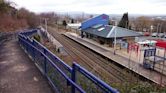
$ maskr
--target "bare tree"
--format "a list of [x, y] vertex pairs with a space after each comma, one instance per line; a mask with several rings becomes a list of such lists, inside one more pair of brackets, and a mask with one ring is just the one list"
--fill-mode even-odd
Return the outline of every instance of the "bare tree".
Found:
[[166, 32], [166, 26], [165, 28], [166, 22], [165, 20], [155, 19], [154, 21], [153, 19], [152, 25], [153, 23], [154, 30], [155, 32], [159, 32], [163, 33]]
[[133, 21], [134, 27], [135, 25], [135, 30], [140, 31], [150, 31], [150, 27], [152, 23], [152, 20], [148, 17], [142, 16], [137, 18], [135, 19], [137, 20]]
[[[49, 19], [46, 21], [48, 21], [48, 25], [52, 25], [57, 24], [60, 18], [61, 17], [57, 14], [53, 12], [50, 12], [46, 13], [41, 13], [40, 16], [41, 19], [45, 19], [45, 18]], [[45, 20], [43, 20], [43, 21], [44, 21]]]

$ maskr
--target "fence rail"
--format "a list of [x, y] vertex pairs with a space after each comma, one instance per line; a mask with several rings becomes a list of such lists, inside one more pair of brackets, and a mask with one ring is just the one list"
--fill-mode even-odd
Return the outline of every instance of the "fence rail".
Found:
[[[82, 74], [84, 76], [84, 80], [83, 78], [84, 81], [86, 77], [86, 85], [88, 85], [87, 89], [84, 90], [90, 90], [86, 92], [89, 93], [95, 93], [93, 92], [102, 93], [119, 93], [117, 90], [111, 87], [107, 84], [98, 78], [88, 71], [82, 67], [78, 64], [74, 62], [73, 65], [73, 67], [72, 80], [77, 83], [79, 81], [77, 80], [83, 77], [81, 77], [77, 78], [77, 74], [79, 71], [81, 75]], [[90, 84], [88, 81], [88, 80], [92, 82]], [[96, 90], [93, 90], [94, 89]]]
[[[65, 93], [105, 93], [119, 93], [117, 90], [111, 87], [98, 78], [96, 77], [78, 64], [74, 63], [72, 67], [71, 67], [64, 62], [47, 49], [47, 48], [42, 45], [37, 41], [33, 39], [30, 39], [29, 35], [30, 36], [38, 32], [36, 31], [38, 30], [30, 30], [32, 31], [22, 32], [18, 35], [18, 39], [21, 46], [29, 56], [35, 63], [42, 73], [44, 75], [45, 75], [55, 90], [56, 92]], [[85, 87], [80, 85], [79, 82], [79, 78], [83, 78], [78, 76], [79, 75], [78, 72], [84, 77], [86, 77], [89, 81], [93, 83], [93, 86], [89, 86]], [[84, 81], [83, 83], [85, 83]]]

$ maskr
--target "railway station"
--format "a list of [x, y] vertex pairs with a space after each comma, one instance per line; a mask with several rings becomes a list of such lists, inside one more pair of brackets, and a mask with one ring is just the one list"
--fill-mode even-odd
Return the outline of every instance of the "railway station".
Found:
[[142, 35], [140, 34], [135, 31], [130, 30], [128, 29], [115, 26], [111, 25], [108, 25], [109, 20], [109, 16], [104, 14], [97, 16], [93, 18], [89, 19], [88, 20], [83, 22], [81, 25], [80, 30], [81, 28], [81, 35], [82, 37], [86, 36], [86, 38], [89, 38], [94, 40], [100, 43], [101, 44], [107, 44], [111, 47], [113, 47], [115, 38], [116, 38], [116, 40], [120, 46], [127, 46], [128, 43], [134, 43], [135, 41], [135, 37], [138, 37]]
[[[77, 42], [94, 51], [107, 58], [108, 58], [121, 65], [144, 77], [158, 84], [162, 84], [165, 85], [166, 83], [166, 77], [162, 74], [166, 74], [165, 71], [165, 46], [165, 42], [161, 41], [160, 42], [152, 39], [148, 39], [142, 40], [143, 36], [135, 31], [129, 30], [128, 29], [110, 25], [108, 25], [108, 16], [104, 14], [98, 16], [88, 20], [84, 21], [80, 27], [80, 34], [71, 33], [69, 32], [64, 35]], [[116, 49], [114, 48], [116, 45]]]
[[[101, 93], [105, 92], [112, 93], [119, 93], [123, 87], [128, 87], [124, 82], [130, 84], [134, 83], [134, 84], [147, 81], [148, 83], [152, 82], [157, 85], [166, 86], [166, 80], [164, 64], [165, 62], [165, 57], [162, 56], [165, 55], [165, 51], [166, 43], [163, 41], [148, 40], [144, 41], [135, 40], [143, 37], [140, 34], [134, 31], [119, 27], [115, 26], [108, 25], [106, 19], [107, 21], [108, 15], [103, 14], [96, 17], [92, 18], [93, 22], [90, 20], [84, 22], [90, 26], [88, 26], [83, 24], [80, 28], [83, 28], [78, 32], [75, 33], [71, 32], [61, 33], [55, 32], [59, 30], [49, 27], [48, 31], [42, 28], [40, 29], [34, 29], [20, 32], [16, 34], [14, 42], [14, 46], [21, 47], [24, 54], [24, 57], [27, 56], [26, 61], [32, 63], [34, 68], [39, 68], [34, 70], [39, 74], [39, 70], [42, 74], [38, 78], [32, 77], [35, 81], [42, 77], [42, 82], [47, 85], [46, 87], [50, 93], [52, 93], [52, 89], [58, 93], [64, 92], [67, 93], [75, 93], [77, 90], [80, 93]], [[39, 83], [41, 86], [36, 86], [41, 89], [39, 91], [44, 90], [40, 87], [45, 87]], [[25, 83], [28, 87], [28, 83], [21, 80], [21, 84]], [[16, 55], [16, 59], [19, 60], [24, 60], [22, 59], [17, 59], [20, 55]], [[71, 59], [68, 61], [64, 61], [64, 58]], [[25, 64], [27, 68], [31, 65]], [[10, 83], [14, 83], [17, 81], [7, 82]], [[30, 82], [34, 85], [33, 81], [29, 80]], [[11, 75], [15, 75], [14, 71]], [[27, 87], [32, 90], [34, 88]], [[19, 66], [22, 63], [19, 61]], [[9, 89], [9, 86], [4, 89]], [[18, 42], [20, 46], [15, 43]], [[6, 76], [8, 74], [2, 73]], [[29, 73], [33, 72], [33, 71], [29, 71]], [[126, 72], [130, 70], [130, 73]], [[30, 74], [26, 75], [29, 77]], [[25, 69], [21, 67], [20, 69]], [[120, 86], [115, 86], [115, 84]], [[37, 89], [33, 91], [38, 91]], [[10, 60], [4, 59], [8, 61]], [[7, 68], [3, 68], [4, 70]], [[21, 51], [21, 49], [18, 50]]]
[[[161, 84], [165, 85], [166, 83], [166, 79], [165, 75], [162, 75], [163, 73], [160, 72], [162, 71], [161, 67], [163, 67], [164, 58], [160, 57], [159, 56], [158, 62], [160, 62], [163, 64], [158, 65], [159, 68], [160, 67], [157, 72], [153, 70], [149, 70], [149, 68], [152, 68], [156, 70], [157, 68], [158, 67], [153, 67], [154, 65], [157, 66], [153, 62], [157, 62], [157, 60], [151, 60], [150, 64], [148, 66], [145, 64], [148, 63], [147, 59], [149, 60], [154, 58], [154, 55], [148, 56], [152, 58], [147, 58], [147, 56], [145, 56], [145, 60], [143, 56], [144, 52], [141, 53], [142, 58], [138, 60], [139, 56], [135, 56], [138, 54], [134, 53], [127, 54], [122, 51], [116, 50], [116, 55], [114, 54], [114, 50], [103, 46], [95, 42], [91, 41], [87, 39], [82, 39], [81, 37], [77, 36], [74, 35], [70, 33], [66, 33], [65, 35], [71, 39], [76, 41], [77, 42], [94, 51], [105, 57], [110, 59], [111, 60], [112, 60], [117, 63], [127, 68], [145, 78], [146, 78], [151, 81], [155, 83], [160, 85]], [[162, 76], [162, 83], [160, 80], [161, 76]], [[148, 50], [148, 54], [149, 52], [151, 50]], [[142, 63], [145, 62], [146, 62], [146, 63]], [[165, 67], [164, 70], [165, 72]], [[154, 53], [156, 53], [155, 51]]]
[[76, 0], [49, 0], [36, 1], [30, 0], [28, 2], [25, 0], [1, 0], [0, 3], [0, 93], [166, 93], [166, 39], [166, 13], [164, 9], [166, 9], [165, 2], [161, 2], [156, 0], [139, 0], [135, 1], [129, 0], [117, 0], [119, 1], [107, 0], [104, 1], [100, 0], [93, 1], [83, 0], [80, 1]]

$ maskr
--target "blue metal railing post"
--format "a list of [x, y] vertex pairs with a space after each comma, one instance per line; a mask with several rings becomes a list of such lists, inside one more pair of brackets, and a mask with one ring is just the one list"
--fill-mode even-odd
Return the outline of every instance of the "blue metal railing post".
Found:
[[[35, 50], [36, 49], [32, 48], [32, 56], [34, 63], [35, 61]], [[34, 40], [32, 40], [32, 44], [34, 47]]]
[[[46, 76], [47, 74], [47, 58], [43, 56], [44, 58], [44, 72]], [[43, 48], [43, 52], [46, 56], [46, 50], [47, 49]]]
[[[75, 63], [73, 63], [72, 68], [71, 78], [74, 83], [76, 83], [76, 67]], [[73, 93], [75, 93], [75, 87], [73, 85], [71, 91]]]

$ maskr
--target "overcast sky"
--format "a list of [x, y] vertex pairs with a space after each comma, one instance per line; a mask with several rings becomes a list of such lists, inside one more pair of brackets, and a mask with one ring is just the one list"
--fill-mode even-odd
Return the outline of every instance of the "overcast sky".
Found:
[[124, 14], [122, 13], [127, 12], [130, 14], [166, 14], [166, 0], [8, 0], [16, 3], [18, 8], [23, 7], [24, 7], [30, 10], [37, 13], [49, 11], [62, 12], [78, 12], [93, 13], [98, 14], [102, 13], [111, 14]]

